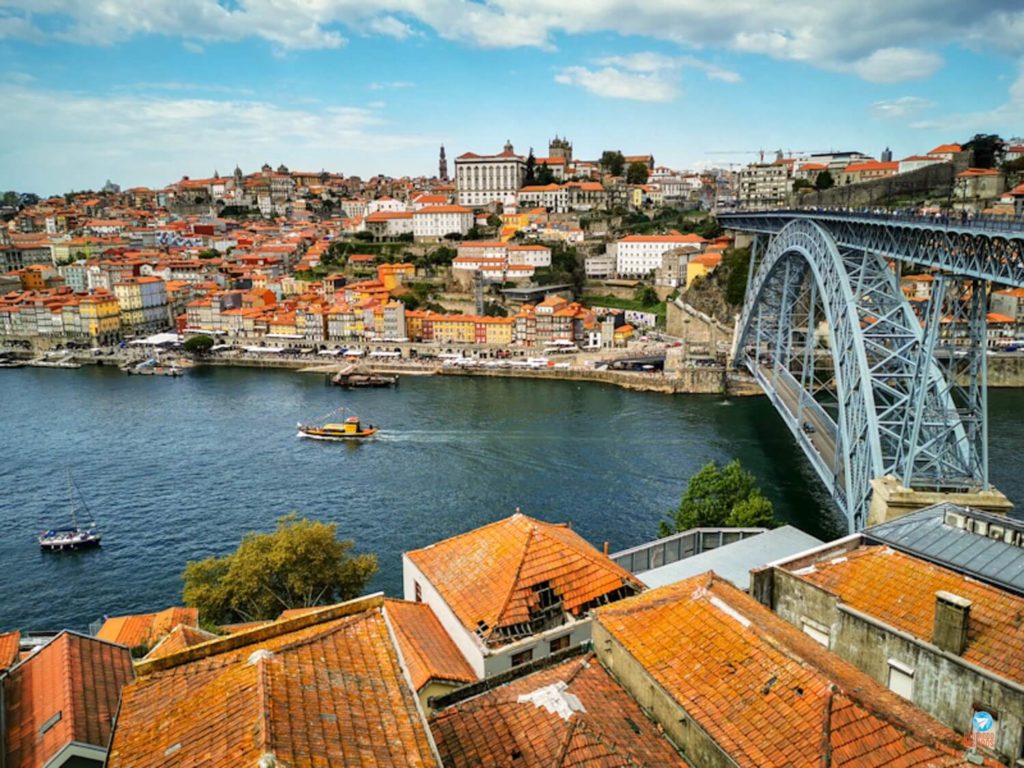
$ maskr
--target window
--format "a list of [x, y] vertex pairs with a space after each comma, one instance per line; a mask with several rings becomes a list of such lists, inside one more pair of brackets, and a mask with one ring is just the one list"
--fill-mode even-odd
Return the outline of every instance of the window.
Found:
[[894, 659], [888, 661], [889, 666], [888, 687], [894, 692], [909, 700], [913, 700], [913, 691], [914, 669]]
[[419, 582], [414, 581], [414, 585], [415, 601], [416, 603], [422, 602], [422, 593], [421, 586]]
[[830, 643], [830, 637], [829, 628], [825, 625], [811, 619], [804, 617], [801, 624], [802, 631], [824, 647], [828, 648]]
[[553, 654], [569, 647], [570, 643], [570, 635], [567, 634], [550, 641], [549, 646], [549, 653]]
[[531, 648], [515, 654], [511, 655], [511, 666], [514, 668], [531, 662], [533, 658], [533, 649]]

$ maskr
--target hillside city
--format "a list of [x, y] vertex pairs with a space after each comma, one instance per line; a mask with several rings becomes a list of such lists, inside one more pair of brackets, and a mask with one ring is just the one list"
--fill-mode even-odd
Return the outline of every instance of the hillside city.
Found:
[[[803, 766], [1024, 766], [1024, 522], [991, 509], [944, 501], [936, 493], [929, 503], [826, 542], [793, 527], [698, 525], [618, 552], [585, 539], [569, 525], [506, 509], [497, 520], [400, 554], [401, 595], [366, 594], [325, 602], [318, 594], [267, 616], [214, 616], [189, 603], [110, 617], [99, 604], [90, 630], [19, 628], [0, 634], [0, 767], [189, 766], [668, 766], [772, 768]], [[747, 285], [751, 237], [718, 221], [727, 212], [804, 209], [961, 224], [1017, 225], [1024, 212], [1024, 138], [1000, 142], [998, 157], [985, 157], [985, 136], [896, 159], [850, 151], [792, 156], [773, 152], [748, 165], [701, 171], [665, 168], [650, 155], [611, 150], [584, 161], [567, 138], [554, 137], [542, 157], [506, 144], [494, 154], [440, 152], [436, 177], [368, 178], [272, 166], [175, 181], [160, 189], [117, 186], [48, 197], [13, 192], [5, 196], [0, 231], [0, 364], [53, 367], [191, 356], [190, 364], [303, 367], [331, 373], [457, 368], [466, 373], [513, 374], [517, 368], [563, 376], [618, 366], [625, 376], [602, 381], [674, 392], [736, 392], [754, 381], [725, 370], [733, 329]], [[989, 298], [987, 348], [1008, 358], [1024, 340], [1024, 288], [995, 288]], [[917, 269], [897, 278], [904, 296], [922, 314], [928, 311], [934, 274]]]
[[[458, 348], [473, 357], [493, 357], [499, 349], [520, 356], [554, 348], [596, 350], [626, 346], [631, 339], [664, 327], [666, 310], [679, 316], [677, 297], [710, 278], [737, 244], [706, 216], [712, 211], [825, 204], [831, 207], [869, 206], [882, 197], [928, 202], [913, 209], [922, 215], [1016, 216], [1024, 210], [1024, 187], [1013, 169], [1024, 156], [1024, 142], [1007, 142], [1003, 169], [970, 167], [970, 153], [951, 143], [894, 162], [887, 150], [878, 160], [858, 152], [772, 159], [732, 171], [687, 172], [658, 166], [652, 156], [605, 152], [598, 160], [575, 159], [571, 141], [555, 137], [544, 156], [517, 154], [510, 142], [496, 155], [466, 152], [456, 157], [451, 179], [443, 147], [436, 178], [357, 178], [336, 173], [293, 171], [281, 166], [201, 179], [184, 178], [161, 189], [105, 187], [98, 191], [41, 199], [8, 193], [7, 228], [0, 228], [0, 343], [36, 351], [103, 348], [166, 331], [213, 336], [220, 351], [247, 349], [267, 354], [318, 350], [397, 351], [406, 359], [422, 344]], [[998, 346], [1014, 345], [1021, 336], [1018, 289], [994, 292], [990, 325]], [[927, 299], [929, 275], [904, 275], [904, 291], [917, 302]], [[728, 325], [732, 313], [711, 308], [708, 313]]]

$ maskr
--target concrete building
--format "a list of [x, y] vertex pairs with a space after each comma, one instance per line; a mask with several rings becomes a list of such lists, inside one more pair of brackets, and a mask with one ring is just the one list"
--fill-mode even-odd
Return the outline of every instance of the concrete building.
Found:
[[517, 203], [520, 208], [543, 208], [550, 212], [563, 213], [569, 210], [569, 192], [567, 187], [556, 183], [545, 185], [524, 186], [517, 192]]
[[586, 279], [604, 279], [612, 277], [615, 273], [616, 269], [616, 260], [615, 256], [609, 253], [587, 256], [584, 262]]
[[[675, 743], [690, 764], [704, 768], [785, 768], [826, 765], [835, 768], [907, 765], [958, 767], [966, 764], [966, 740], [820, 645], [711, 571], [599, 609], [593, 621], [593, 646], [599, 660]], [[997, 763], [989, 757], [978, 763], [994, 767]]]
[[473, 227], [474, 219], [472, 211], [468, 208], [456, 205], [434, 205], [415, 210], [412, 214], [412, 229], [415, 241], [437, 241], [448, 235], [455, 235], [464, 236]]
[[785, 160], [780, 157], [776, 162], [751, 164], [739, 172], [739, 182], [738, 203], [741, 208], [781, 208], [787, 205], [791, 189], [794, 164], [792, 160]]
[[701, 252], [707, 241], [694, 233], [684, 235], [676, 232], [665, 235], [629, 235], [617, 241], [615, 245], [616, 271], [619, 276], [636, 277], [645, 277], [661, 267], [664, 254], [677, 249], [682, 249], [694, 254]]
[[470, 152], [464, 153], [455, 159], [455, 178], [459, 205], [478, 208], [485, 207], [493, 203], [514, 203], [518, 190], [522, 187], [526, 172], [526, 163], [525, 158], [515, 153], [512, 144], [508, 142], [501, 153], [494, 155], [480, 155]]
[[405, 600], [427, 603], [479, 679], [490, 677], [590, 640], [590, 609], [639, 592], [643, 585], [576, 534], [567, 526], [546, 523], [517, 513], [508, 518], [403, 555], [403, 585]]
[[365, 220], [365, 228], [377, 239], [386, 239], [393, 238], [406, 234], [413, 234], [413, 212], [377, 212], [367, 216]]
[[753, 572], [752, 594], [782, 618], [877, 681], [961, 734], [970, 734], [972, 716], [978, 711], [988, 711], [996, 721], [986, 753], [1012, 766], [1024, 761], [1024, 586], [1024, 523], [1004, 517], [944, 504], [916, 512]]
[[126, 278], [113, 286], [121, 312], [121, 326], [126, 333], [150, 333], [170, 327], [171, 321], [168, 313], [166, 289], [164, 282], [158, 278], [150, 276]]

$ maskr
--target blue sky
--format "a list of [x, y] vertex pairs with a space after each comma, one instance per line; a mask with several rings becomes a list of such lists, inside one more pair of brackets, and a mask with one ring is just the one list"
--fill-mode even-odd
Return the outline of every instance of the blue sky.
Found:
[[542, 154], [554, 134], [570, 137], [580, 157], [597, 157], [605, 149], [654, 154], [659, 163], [681, 168], [751, 161], [756, 149], [794, 151], [856, 149], [877, 155], [888, 144], [898, 158], [982, 132], [1024, 135], [1024, 8], [1019, 0], [924, 2], [920, 0], [791, 0], [784, 4], [745, 0], [488, 0], [0, 0], [0, 188], [47, 193], [101, 186], [108, 177], [124, 186], [161, 186], [182, 177], [230, 173], [237, 162], [247, 173], [265, 162], [302, 170], [326, 169], [359, 176], [436, 173], [438, 146], [444, 142], [450, 159], [464, 151], [497, 152], [506, 139]]

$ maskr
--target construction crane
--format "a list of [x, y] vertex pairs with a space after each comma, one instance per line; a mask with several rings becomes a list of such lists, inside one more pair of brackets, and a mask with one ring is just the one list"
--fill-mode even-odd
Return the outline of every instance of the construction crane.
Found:
[[[759, 156], [759, 162], [763, 163], [766, 150], [762, 149], [752, 150], [735, 150], [713, 151], [706, 151], [705, 155], [751, 155], [755, 154]], [[795, 154], [802, 155], [828, 154], [832, 150], [816, 150], [812, 151], [808, 150], [787, 149], [786, 156], [791, 157]], [[783, 154], [782, 148], [775, 150], [779, 155]]]

